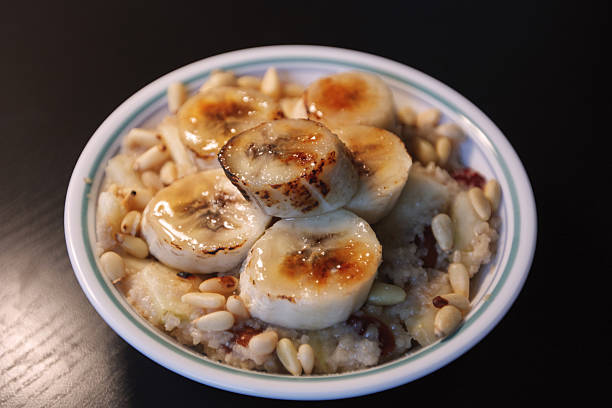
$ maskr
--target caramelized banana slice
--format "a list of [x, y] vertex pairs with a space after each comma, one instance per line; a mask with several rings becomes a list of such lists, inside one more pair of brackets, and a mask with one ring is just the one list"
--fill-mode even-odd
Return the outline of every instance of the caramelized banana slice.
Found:
[[332, 211], [345, 205], [353, 196], [357, 187], [357, 172], [351, 161], [350, 154], [340, 139], [320, 123], [301, 119], [282, 119], [257, 126], [238, 135], [229, 140], [219, 153], [219, 161], [231, 181], [242, 191], [245, 196], [259, 204], [267, 214], [283, 218], [310, 216]]
[[192, 174], [176, 181], [156, 194], [144, 210], [142, 222], [142, 233], [148, 244], [151, 253], [164, 264], [186, 272], [199, 273], [223, 272], [235, 268], [246, 256], [250, 247], [263, 232], [271, 219], [247, 201], [225, 176], [221, 168]]
[[320, 121], [332, 128], [354, 124], [360, 124], [378, 127], [393, 131], [395, 127], [395, 108], [392, 93], [386, 84], [377, 75], [361, 72], [344, 72], [319, 79], [311, 84], [305, 92], [305, 103], [310, 119]]
[[283, 116], [278, 104], [272, 99], [255, 90], [224, 86], [208, 89], [191, 97], [181, 108], [177, 114], [180, 133], [183, 143], [202, 159], [214, 159], [220, 149], [230, 137], [260, 123], [277, 119]]
[[378, 128], [360, 125], [353, 125], [339, 129], [336, 133], [352, 153], [359, 175], [359, 184], [357, 192], [352, 199], [345, 207], [366, 220], [369, 224], [374, 224], [390, 212], [397, 200], [407, 180], [412, 161], [399, 137], [388, 131]]
[[242, 267], [240, 278], [240, 293], [251, 315], [270, 323], [297, 329], [321, 329], [345, 320], [365, 302], [380, 263], [382, 249], [372, 229], [364, 220], [344, 209], [313, 217], [282, 220], [277, 222], [255, 243]]

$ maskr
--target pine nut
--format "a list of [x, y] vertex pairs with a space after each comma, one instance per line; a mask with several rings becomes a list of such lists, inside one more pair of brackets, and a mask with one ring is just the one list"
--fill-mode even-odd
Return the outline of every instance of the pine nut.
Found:
[[137, 171], [143, 171], [152, 169], [157, 168], [160, 166], [170, 158], [170, 154], [166, 148], [163, 144], [159, 144], [150, 148], [141, 155], [135, 160], [133, 165], [133, 169]]
[[143, 211], [146, 206], [153, 196], [149, 190], [145, 189], [129, 189], [126, 193], [124, 189], [125, 196], [124, 201], [124, 205], [128, 208], [132, 210]]
[[226, 309], [233, 314], [236, 318], [245, 320], [249, 318], [250, 316], [249, 312], [245, 305], [243, 299], [236, 295], [232, 295], [227, 298], [226, 305]]
[[205, 280], [199, 285], [199, 290], [203, 292], [207, 292], [218, 293], [224, 296], [228, 296], [232, 294], [234, 290], [236, 290], [238, 283], [237, 277], [229, 276], [224, 276], [220, 277], [216, 277]]
[[169, 111], [173, 114], [175, 114], [183, 104], [186, 101], [188, 93], [185, 85], [179, 82], [174, 83], [170, 84], [167, 90], [167, 102]]
[[197, 168], [194, 160], [181, 140], [179, 133], [178, 126], [176, 122], [176, 118], [166, 118], [159, 126], [162, 141], [167, 148], [173, 161], [175, 162], [177, 169], [177, 176], [180, 178], [196, 172]]
[[134, 236], [137, 234], [141, 220], [141, 213], [137, 211], [131, 211], [126, 214], [121, 223], [120, 229], [123, 234], [128, 234]]
[[445, 123], [437, 126], [434, 131], [437, 135], [446, 137], [452, 140], [456, 140], [462, 138], [463, 134], [463, 130], [455, 123]]
[[439, 138], [436, 142], [435, 147], [438, 158], [438, 163], [441, 165], [445, 165], [450, 157], [452, 149], [452, 145], [449, 138], [443, 136]]
[[302, 366], [304, 373], [308, 375], [311, 374], [314, 367], [314, 363], [315, 357], [313, 348], [308, 344], [303, 344], [298, 347], [297, 357]]
[[136, 193], [133, 196], [132, 204], [137, 211], [143, 211], [148, 203], [150, 202], [153, 197], [152, 193], [148, 190], [144, 189], [131, 190]]
[[276, 332], [272, 330], [270, 330], [258, 334], [254, 336], [249, 340], [248, 347], [254, 354], [259, 355], [265, 355], [269, 354], [273, 352], [277, 346], [278, 340], [278, 336]]
[[295, 376], [299, 376], [302, 371], [302, 367], [300, 362], [297, 357], [297, 351], [294, 346], [291, 340], [287, 338], [283, 338], [277, 343], [276, 350], [277, 355], [283, 365], [291, 374]]
[[293, 113], [297, 103], [302, 100], [299, 98], [285, 97], [280, 100], [280, 103], [281, 109], [285, 117], [290, 118], [292, 118]]
[[274, 67], [270, 67], [266, 72], [263, 77], [260, 88], [261, 92], [273, 98], [279, 98], [281, 91], [281, 84], [276, 70]]
[[160, 178], [161, 182], [165, 185], [169, 185], [177, 179], [177, 169], [176, 165], [173, 161], [169, 161], [164, 164], [160, 170]]
[[415, 111], [410, 107], [406, 106], [402, 108], [397, 112], [399, 120], [403, 124], [409, 126], [415, 126], [416, 124], [416, 119], [417, 115]]
[[129, 148], [149, 148], [154, 146], [159, 143], [159, 138], [156, 132], [150, 130], [138, 128], [134, 128], [129, 131], [124, 140], [124, 145]]
[[299, 98], [296, 102], [294, 106], [290, 116], [288, 117], [295, 119], [307, 119], [308, 115], [306, 111], [306, 107], [303, 98]]
[[474, 209], [477, 214], [482, 220], [486, 221], [490, 218], [491, 214], [491, 204], [488, 199], [484, 196], [483, 190], [477, 187], [472, 187], [468, 192], [469, 198], [472, 205]]
[[469, 299], [469, 281], [470, 277], [466, 267], [460, 263], [451, 263], [448, 268], [448, 273], [449, 281], [454, 293], [457, 293], [462, 295]]
[[187, 293], [181, 297], [181, 301], [185, 303], [189, 304], [193, 306], [205, 309], [217, 309], [222, 307], [225, 303], [225, 297], [219, 294], [215, 293], [189, 292], [191, 293]]
[[304, 88], [302, 85], [295, 83], [291, 82], [286, 84], [283, 87], [283, 93], [285, 96], [292, 97], [300, 97], [304, 92]]
[[238, 78], [237, 79], [237, 84], [239, 87], [248, 88], [259, 89], [261, 85], [261, 79], [257, 77], [253, 76], [242, 76]]
[[416, 119], [416, 126], [421, 129], [430, 129], [437, 125], [440, 119], [441, 115], [439, 110], [435, 108], [431, 108], [423, 111], [417, 114]]
[[462, 319], [462, 315], [459, 309], [452, 305], [448, 305], [441, 308], [436, 314], [434, 320], [434, 332], [437, 337], [444, 337], [449, 335], [456, 330], [460, 323]]
[[121, 234], [117, 234], [117, 240], [122, 248], [129, 254], [137, 258], [143, 259], [147, 257], [149, 252], [147, 244], [143, 239], [129, 235]]
[[122, 257], [116, 253], [111, 251], [103, 253], [100, 257], [100, 262], [102, 269], [106, 275], [112, 283], [116, 283], [125, 276], [125, 265]]
[[501, 188], [498, 182], [494, 179], [490, 179], [484, 186], [484, 194], [486, 198], [490, 201], [491, 205], [493, 211], [496, 211], [499, 207], [501, 199]]
[[230, 312], [222, 310], [223, 311], [216, 311], [205, 315], [195, 320], [194, 324], [199, 330], [206, 331], [221, 331], [228, 330], [234, 325], [235, 321], [234, 316]]
[[370, 291], [367, 302], [374, 305], [381, 306], [388, 306], [397, 304], [403, 302], [406, 297], [406, 292], [401, 287], [394, 285], [381, 282], [374, 282]]
[[442, 213], [435, 216], [432, 220], [431, 226], [433, 234], [438, 244], [443, 250], [448, 251], [452, 249], [453, 245], [453, 225], [452, 221], [448, 215]]
[[231, 86], [236, 84], [236, 78], [233, 72], [227, 71], [217, 71], [212, 73], [206, 82], [200, 87], [199, 92], [203, 92], [209, 89], [221, 86]]
[[420, 137], [416, 137], [414, 141], [414, 153], [416, 157], [421, 163], [425, 164], [437, 161], [437, 155], [436, 151], [433, 146], [430, 142]]
[[159, 190], [163, 188], [163, 184], [158, 173], [157, 173], [153, 171], [146, 171], [142, 173], [141, 178], [143, 184], [147, 187], [155, 190]]
[[450, 293], [448, 294], [441, 295], [434, 297], [433, 302], [434, 306], [440, 308], [448, 304], [456, 307], [462, 311], [462, 312], [467, 313], [470, 309], [470, 303], [468, 299], [464, 296], [460, 294], [456, 293]]

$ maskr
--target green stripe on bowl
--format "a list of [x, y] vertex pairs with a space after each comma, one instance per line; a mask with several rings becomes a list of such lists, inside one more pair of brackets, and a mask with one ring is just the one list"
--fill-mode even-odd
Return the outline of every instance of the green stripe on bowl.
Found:
[[[148, 326], [148, 322], [143, 324], [144, 319], [140, 317], [136, 318], [117, 298], [105, 280], [97, 265], [89, 236], [87, 217], [91, 185], [86, 185], [81, 204], [81, 214], [82, 232], [89, 261], [97, 279], [107, 296], [122, 314], [139, 329], [143, 331], [151, 338], [171, 351], [205, 366], [248, 377], [264, 377], [293, 382], [312, 382], [349, 379], [374, 374], [415, 361], [440, 348], [452, 337], [442, 340], [415, 353], [385, 364], [351, 373], [303, 377], [298, 377], [249, 371], [208, 360], [205, 356], [189, 350], [171, 339], [162, 337], [153, 326]], [[441, 103], [456, 114], [464, 117], [487, 139], [492, 147], [496, 159], [500, 165], [510, 188], [510, 194], [514, 216], [514, 234], [507, 264], [493, 291], [489, 295], [489, 300], [479, 307], [462, 325], [455, 335], [470, 327], [488, 307], [504, 285], [515, 261], [520, 237], [520, 212], [515, 184], [504, 158], [487, 134], [462, 110], [428, 88], [392, 73], [365, 65], [328, 58], [298, 57], [276, 58], [257, 59], [247, 62], [224, 66], [223, 69], [234, 70], [255, 65], [278, 65], [284, 63], [312, 63], [333, 65], [373, 72], [417, 89]], [[113, 134], [96, 157], [89, 172], [89, 178], [94, 179], [104, 157], [110, 148], [133, 120], [165, 96], [165, 91], [159, 93], [150, 99], [124, 121]], [[200, 81], [209, 75], [211, 71], [206, 71], [184, 80], [189, 84]]]

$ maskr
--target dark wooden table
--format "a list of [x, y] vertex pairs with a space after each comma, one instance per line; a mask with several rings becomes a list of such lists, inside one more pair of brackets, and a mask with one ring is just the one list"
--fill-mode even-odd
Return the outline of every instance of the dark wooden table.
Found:
[[[505, 133], [523, 161], [532, 182], [539, 211], [539, 238], [532, 271], [515, 305], [489, 336], [453, 363], [411, 384], [358, 399], [373, 404], [398, 398], [407, 406], [419, 401], [440, 406], [461, 402], [530, 401], [534, 396], [565, 395], [571, 391], [556, 380], [578, 376], [579, 371], [568, 370], [567, 361], [610, 328], [610, 318], [603, 318], [598, 325], [587, 325], [576, 311], [572, 277], [595, 272], [592, 254], [605, 254], [609, 239], [596, 239], [590, 216], [607, 213], [598, 197], [585, 201], [598, 160], [598, 139], [610, 137], [610, 132], [600, 133], [594, 123], [609, 121], [609, 99], [598, 102], [603, 90], [604, 54], [611, 50], [603, 38], [608, 31], [609, 11], [606, 5], [498, 2], [387, 5], [380, 2], [334, 6], [325, 2], [306, 4], [299, 10], [289, 1], [267, 7], [255, 1], [241, 5], [233, 2], [195, 3], [180, 8], [174, 3], [104, 1], [93, 4], [13, 1], [0, 7], [0, 324], [0, 407], [81, 407], [160, 406], [186, 401], [207, 406], [246, 403], [287, 404], [229, 393], [193, 382], [161, 367], [132, 348], [107, 326], [88, 302], [75, 279], [64, 244], [63, 207], [69, 177], [80, 152], [98, 125], [127, 97], [156, 78], [187, 63], [226, 51], [260, 45], [301, 43], [340, 46], [378, 54], [415, 67], [445, 82], [479, 106]], [[610, 274], [610, 257], [598, 263], [602, 273]], [[611, 368], [608, 351], [602, 368]], [[332, 403], [349, 405], [358, 401], [351, 399]], [[609, 160], [603, 161], [606, 172], [610, 170]]]

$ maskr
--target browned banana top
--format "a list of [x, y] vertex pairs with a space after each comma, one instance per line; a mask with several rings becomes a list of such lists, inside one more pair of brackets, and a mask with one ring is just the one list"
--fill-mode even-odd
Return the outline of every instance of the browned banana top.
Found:
[[265, 121], [274, 120], [282, 117], [282, 113], [274, 100], [254, 90], [248, 90], [231, 87], [216, 87], [197, 94], [188, 100], [181, 108], [178, 113], [179, 128], [183, 142], [200, 157], [206, 159], [214, 157], [229, 138], [242, 131]]

